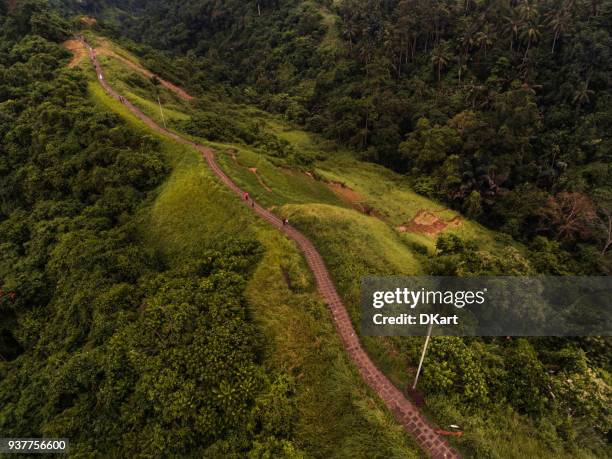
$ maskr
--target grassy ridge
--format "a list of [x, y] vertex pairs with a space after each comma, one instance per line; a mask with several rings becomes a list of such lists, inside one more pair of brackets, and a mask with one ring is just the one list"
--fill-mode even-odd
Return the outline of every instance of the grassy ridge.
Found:
[[[257, 219], [211, 175], [197, 151], [167, 140], [155, 132], [149, 134], [158, 137], [173, 167], [172, 176], [162, 185], [154, 202], [141, 212], [142, 230], [144, 239], [162, 250], [168, 263], [180, 262], [182, 254], [214, 243], [218, 237], [248, 234], [257, 238], [265, 249], [264, 256], [247, 287], [247, 295], [254, 319], [259, 326], [267, 344], [262, 359], [271, 372], [283, 373], [292, 386], [297, 413], [293, 435], [295, 443], [314, 457], [375, 457], [408, 458], [419, 457], [418, 448], [406, 435], [363, 382], [345, 355], [325, 307], [317, 297], [308, 269], [295, 245]], [[90, 91], [93, 101], [103, 109], [117, 113], [135, 128], [146, 129], [144, 125], [128, 113], [123, 105], [108, 97], [97, 84], [91, 82]]]
[[[308, 272], [292, 244], [243, 214], [243, 209], [234, 210], [222, 191], [216, 196], [215, 185], [207, 172], [195, 171], [201, 160], [196, 154], [194, 159], [180, 161], [152, 208], [151, 236], [156, 244], [167, 244], [171, 253], [178, 254], [192, 245], [206, 243], [206, 235], [216, 227], [229, 234], [250, 225], [266, 249], [266, 254], [247, 290], [254, 317], [270, 344], [264, 359], [271, 369], [282, 369], [294, 378], [300, 414], [297, 431], [298, 442], [315, 456], [344, 457], [411, 457], [416, 450], [386, 412], [381, 410], [346, 360], [333, 331], [325, 308], [317, 301]], [[215, 143], [220, 164], [231, 177], [264, 205], [285, 216], [311, 238], [324, 257], [355, 323], [359, 319], [358, 291], [362, 275], [421, 274], [427, 255], [435, 249], [435, 237], [416, 233], [398, 233], [394, 228], [410, 221], [419, 211], [428, 210], [446, 221], [461, 216], [437, 203], [414, 193], [404, 178], [381, 167], [360, 162], [349, 154], [330, 150], [314, 136], [286, 125], [282, 120], [249, 108], [231, 106], [232, 113], [258, 119], [266, 130], [288, 141], [291, 145], [317, 159], [311, 166], [289, 169], [257, 148], [243, 144]], [[467, 434], [457, 443], [459, 448], [490, 457], [569, 457], [562, 451], [549, 449], [546, 439], [548, 426], [536, 426], [513, 411], [483, 414], [463, 413], [452, 409], [452, 400], [433, 398], [427, 404], [439, 425], [460, 424]], [[401, 350], [392, 339], [363, 338], [364, 345], [377, 364], [399, 388], [406, 387], [413, 374], [404, 352], [407, 347], [419, 348], [422, 339], [406, 339]], [[461, 225], [445, 229], [490, 250], [513, 243], [469, 220], [463, 219]], [[376, 211], [379, 217], [367, 216], [329, 188], [325, 181], [343, 183]], [[154, 110], [136, 99], [136, 103], [155, 118]], [[189, 116], [189, 106], [180, 106], [181, 116]], [[183, 199], [196, 195], [199, 205]], [[193, 154], [175, 150], [174, 157]], [[306, 169], [322, 181], [305, 175]], [[115, 111], [125, 110], [119, 103]], [[111, 78], [120, 78], [118, 70]]]

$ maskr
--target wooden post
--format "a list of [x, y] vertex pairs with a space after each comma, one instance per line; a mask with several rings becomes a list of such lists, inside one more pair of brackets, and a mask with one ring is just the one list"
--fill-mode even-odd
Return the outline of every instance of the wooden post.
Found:
[[163, 112], [162, 106], [160, 101], [159, 94], [157, 97], [161, 115], [165, 130], [167, 128]]
[[430, 324], [428, 328], [428, 330], [425, 342], [423, 347], [421, 356], [419, 364], [413, 386], [414, 387], [411, 388], [416, 389], [416, 388], [424, 360], [424, 359], [428, 345], [430, 340], [432, 329], [432, 324]]

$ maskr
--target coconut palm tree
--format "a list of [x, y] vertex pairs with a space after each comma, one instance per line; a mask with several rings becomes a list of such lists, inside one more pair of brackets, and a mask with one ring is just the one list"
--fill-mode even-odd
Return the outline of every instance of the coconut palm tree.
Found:
[[576, 111], [579, 111], [580, 107], [584, 104], [590, 102], [590, 98], [595, 92], [589, 89], [589, 80], [585, 80], [587, 81], [582, 82], [576, 90], [574, 94], [573, 102], [576, 104]]
[[472, 49], [475, 45], [474, 29], [474, 25], [467, 17], [460, 19], [460, 31], [458, 41], [459, 45], [457, 47], [458, 75], [459, 83], [462, 83], [462, 75], [464, 70], [467, 70], [467, 63]]
[[433, 65], [437, 68], [437, 73], [438, 83], [441, 79], [441, 70], [447, 66], [452, 57], [450, 52], [450, 48], [447, 41], [441, 41], [434, 49], [432, 53], [431, 61]]
[[529, 0], [524, 0], [518, 8], [518, 11], [522, 20], [526, 22], [530, 22], [535, 21], [539, 17], [539, 13], [536, 5], [531, 3]]
[[550, 14], [550, 18], [548, 22], [548, 26], [552, 28], [554, 35], [551, 52], [554, 53], [557, 41], [560, 37], [567, 29], [569, 23], [570, 17], [569, 13], [566, 9], [562, 9]]
[[488, 48], [493, 45], [493, 33], [491, 28], [489, 24], [486, 24], [482, 30], [476, 34], [475, 40], [479, 47], [484, 50], [484, 55], [486, 59]]
[[343, 25], [342, 36], [349, 41], [349, 51], [352, 53], [354, 41], [355, 38], [358, 34], [359, 26], [352, 18], [346, 21], [345, 21]]
[[518, 40], [520, 31], [523, 25], [523, 21], [517, 14], [513, 12], [513, 14], [505, 18], [506, 23], [504, 28], [506, 33], [510, 36], [510, 50], [513, 51], [513, 47], [515, 39]]
[[537, 42], [540, 36], [540, 32], [538, 24], [534, 22], [530, 22], [522, 31], [522, 39], [527, 42], [527, 47], [525, 53], [525, 59], [532, 44]]

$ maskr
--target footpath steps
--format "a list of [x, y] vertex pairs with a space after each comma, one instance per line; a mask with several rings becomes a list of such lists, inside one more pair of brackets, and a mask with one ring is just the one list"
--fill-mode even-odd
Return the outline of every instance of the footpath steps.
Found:
[[318, 291], [325, 301], [331, 313], [334, 325], [341, 338], [343, 346], [365, 382], [383, 401], [399, 422], [429, 456], [435, 459], [457, 459], [461, 457], [436, 430], [422, 414], [419, 409], [404, 396], [376, 366], [362, 347], [351, 321], [350, 317], [337, 291], [321, 255], [307, 237], [289, 225], [284, 225], [282, 220], [271, 212], [250, 200], [246, 202], [243, 198], [245, 191], [239, 188], [222, 170], [216, 162], [213, 150], [183, 137], [162, 127], [113, 89], [105, 79], [103, 70], [96, 56], [95, 50], [86, 43], [82, 37], [77, 37], [86, 47], [91, 61], [96, 72], [98, 81], [108, 94], [122, 103], [137, 117], [152, 129], [180, 143], [194, 147], [200, 152], [215, 175], [251, 209], [270, 224], [288, 236], [298, 245], [314, 275]]

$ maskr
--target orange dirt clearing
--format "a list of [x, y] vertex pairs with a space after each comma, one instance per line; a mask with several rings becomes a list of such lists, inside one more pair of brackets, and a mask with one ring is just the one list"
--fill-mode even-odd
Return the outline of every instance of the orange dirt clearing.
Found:
[[410, 232], [422, 234], [430, 236], [436, 235], [446, 229], [447, 227], [452, 226], [456, 227], [461, 225], [462, 221], [460, 217], [455, 217], [450, 220], [445, 221], [436, 216], [431, 210], [420, 209], [411, 221], [397, 228], [398, 232]]
[[65, 48], [72, 52], [74, 56], [70, 62], [69, 61], [68, 67], [72, 68], [79, 64], [82, 59], [86, 56], [86, 50], [84, 44], [78, 40], [72, 39], [64, 42], [63, 45]]

